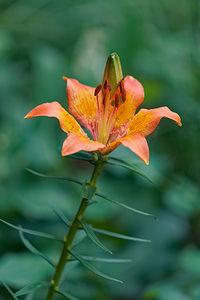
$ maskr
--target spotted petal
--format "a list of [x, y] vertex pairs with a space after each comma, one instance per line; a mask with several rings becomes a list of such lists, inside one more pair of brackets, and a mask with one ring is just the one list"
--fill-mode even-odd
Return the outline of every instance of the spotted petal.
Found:
[[182, 125], [179, 115], [173, 112], [167, 107], [161, 107], [155, 109], [145, 110], [147, 109], [142, 109], [135, 115], [134, 119], [130, 121], [129, 127], [126, 136], [121, 138], [117, 139], [104, 148], [105, 149], [100, 150], [103, 154], [107, 154], [114, 150], [121, 144], [128, 148], [136, 154], [148, 165], [149, 159], [149, 151], [147, 142], [145, 136], [149, 135], [155, 130], [161, 119], [163, 117], [169, 118], [173, 120], [180, 126]]
[[118, 109], [116, 114], [115, 121], [114, 131], [121, 126], [125, 125], [130, 119], [132, 119], [138, 106], [143, 102], [144, 98], [144, 91], [143, 87], [139, 81], [138, 81], [134, 78], [130, 76], [126, 76], [124, 80], [124, 87], [126, 94], [126, 98], [125, 102], [120, 105]]
[[91, 132], [94, 137], [94, 127], [96, 123], [97, 101], [95, 95], [94, 97], [95, 88], [90, 87], [82, 84], [78, 81], [74, 79], [71, 79], [64, 77], [64, 80], [67, 81], [67, 89], [68, 105], [68, 109], [71, 114]]
[[83, 136], [75, 133], [70, 133], [63, 143], [62, 152], [62, 156], [65, 156], [81, 151], [81, 150], [86, 151], [96, 151], [100, 149], [105, 148], [105, 145], [99, 142], [94, 141], [89, 139], [89, 138]]
[[119, 139], [113, 142], [109, 145], [100, 151], [103, 154], [107, 154], [114, 150], [115, 149], [121, 144], [126, 147], [128, 148], [138, 156], [147, 164], [149, 163], [149, 150], [147, 142], [145, 138], [142, 134], [132, 134], [134, 135], [129, 135]]
[[171, 119], [177, 123], [180, 127], [182, 125], [181, 122], [180, 116], [176, 113], [172, 112], [168, 107], [159, 107], [161, 108], [152, 109], [146, 110], [148, 109], [141, 109], [129, 123], [128, 134], [135, 134], [140, 133], [144, 135], [144, 136], [148, 136], [150, 134], [155, 130], [159, 123], [161, 119], [161, 118], [165, 117]]
[[52, 102], [50, 103], [46, 103], [39, 105], [30, 111], [25, 117], [26, 118], [31, 118], [39, 116], [43, 116], [54, 117], [58, 119], [60, 124], [61, 129], [65, 132], [68, 133], [72, 132], [81, 134], [85, 136], [87, 136], [86, 135], [80, 126], [74, 118], [57, 102]]

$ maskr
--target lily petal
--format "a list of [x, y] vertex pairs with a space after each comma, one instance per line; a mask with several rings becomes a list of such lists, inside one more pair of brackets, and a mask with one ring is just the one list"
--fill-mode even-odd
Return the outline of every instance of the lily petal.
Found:
[[63, 143], [62, 152], [62, 156], [65, 156], [81, 151], [81, 150], [86, 151], [96, 151], [102, 148], [105, 148], [105, 145], [99, 142], [94, 141], [87, 138], [85, 136], [74, 133], [70, 133]]
[[124, 80], [124, 87], [126, 94], [126, 98], [125, 102], [120, 105], [116, 113], [114, 130], [119, 127], [124, 125], [131, 119], [132, 119], [138, 106], [143, 102], [144, 98], [144, 91], [143, 87], [140, 82], [131, 76], [126, 76]]
[[49, 103], [44, 103], [40, 105], [39, 105], [30, 111], [25, 117], [25, 119], [30, 118], [41, 116], [43, 116], [54, 117], [58, 119], [60, 124], [61, 129], [65, 132], [68, 133], [72, 132], [82, 134], [86, 137], [86, 135], [76, 120], [57, 102], [53, 102]]
[[161, 119], [161, 118], [165, 117], [171, 119], [177, 123], [180, 127], [182, 125], [181, 122], [180, 116], [176, 113], [172, 112], [168, 107], [159, 107], [161, 108], [152, 109], [146, 110], [148, 109], [141, 109], [129, 123], [128, 134], [135, 134], [140, 133], [144, 135], [144, 136], [148, 136], [150, 134], [155, 130], [159, 123]]
[[96, 123], [97, 102], [96, 98], [94, 94], [95, 90], [95, 88], [87, 86], [82, 84], [78, 81], [74, 79], [69, 79], [65, 77], [64, 76], [64, 80], [67, 81], [67, 89], [68, 105], [68, 109], [71, 114], [90, 131], [94, 137], [94, 127]]
[[149, 163], [149, 150], [147, 142], [145, 138], [142, 134], [134, 134], [132, 135], [128, 135], [113, 142], [110, 145], [99, 151], [103, 154], [107, 154], [114, 150], [115, 149], [121, 144], [126, 147], [128, 148], [141, 158], [144, 163], [147, 164]]
[[121, 139], [121, 144], [126, 147], [128, 148], [141, 158], [141, 159], [144, 163], [148, 165], [149, 163], [149, 150], [147, 142], [144, 136], [140, 134], [135, 134], [137, 135], [133, 135], [127, 136]]

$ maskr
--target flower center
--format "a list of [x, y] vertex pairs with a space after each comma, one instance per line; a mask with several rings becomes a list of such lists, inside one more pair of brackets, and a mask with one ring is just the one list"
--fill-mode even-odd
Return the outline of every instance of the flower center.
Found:
[[126, 93], [123, 80], [120, 81], [116, 90], [114, 93], [111, 93], [111, 87], [108, 83], [108, 80], [105, 80], [104, 85], [98, 85], [95, 90], [95, 94], [97, 101], [97, 119], [96, 117], [97, 122], [96, 126], [95, 139], [104, 144], [107, 145], [115, 139], [117, 137], [112, 137], [113, 135], [113, 131], [112, 133], [115, 123], [115, 119], [117, 111], [120, 106], [126, 99]]

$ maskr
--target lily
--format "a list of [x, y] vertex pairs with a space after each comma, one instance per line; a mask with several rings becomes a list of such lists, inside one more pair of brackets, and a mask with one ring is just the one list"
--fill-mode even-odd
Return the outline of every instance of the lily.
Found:
[[[63, 144], [62, 149], [62, 156], [66, 156], [81, 151], [94, 151], [105, 156], [122, 144], [136, 154], [144, 163], [149, 164], [149, 150], [146, 137], [154, 131], [163, 117], [171, 119], [181, 126], [180, 116], [176, 113], [171, 111], [168, 107], [161, 107], [153, 109], [141, 109], [136, 113], [138, 106], [141, 105], [144, 99], [144, 89], [140, 82], [131, 76], [127, 76], [123, 79], [119, 57], [115, 53], [110, 55], [107, 61], [102, 84], [98, 85], [96, 88], [85, 85], [74, 79], [63, 77], [67, 84], [68, 113], [58, 102], [44, 103], [37, 106], [28, 113], [24, 118], [30, 118], [42, 116], [54, 117], [58, 119], [62, 130], [68, 135]], [[80, 122], [85, 128], [89, 130], [91, 137], [86, 134], [78, 122]]]

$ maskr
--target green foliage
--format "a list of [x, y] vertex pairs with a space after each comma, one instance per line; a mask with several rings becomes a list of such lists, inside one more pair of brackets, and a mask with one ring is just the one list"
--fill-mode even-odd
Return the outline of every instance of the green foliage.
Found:
[[50, 179], [63, 180], [64, 180], [76, 183], [82, 185], [82, 181], [81, 183], [80, 181], [73, 178], [65, 177], [54, 176], [50, 175], [46, 175], [33, 170], [29, 168], [26, 168], [27, 171], [37, 176], [46, 178]]
[[128, 169], [142, 176], [151, 182], [153, 181], [142, 171], [142, 170], [132, 163], [129, 163], [129, 162], [122, 159], [117, 158], [113, 157], [109, 157], [108, 159], [108, 163], [112, 165], [115, 165], [123, 167]]
[[98, 238], [95, 233], [93, 229], [89, 224], [82, 222], [81, 223], [81, 224], [89, 239], [92, 241], [98, 246], [105, 251], [111, 254], [112, 254], [112, 250], [111, 252], [107, 247], [102, 244], [102, 243]]
[[8, 253], [1, 257], [0, 264], [0, 280], [3, 280], [8, 283], [15, 288], [21, 288], [34, 282], [39, 282], [45, 280], [52, 272], [52, 268], [40, 257], [33, 254], [21, 251], [20, 253]]
[[117, 238], [122, 239], [134, 241], [143, 242], [147, 242], [147, 243], [151, 242], [150, 240], [140, 239], [142, 238], [137, 238], [121, 234], [113, 232], [111, 232], [109, 231], [96, 228], [93, 228], [93, 232], [94, 231], [101, 234]]
[[63, 211], [61, 211], [54, 205], [52, 208], [58, 218], [68, 227], [69, 227], [71, 222], [67, 219], [67, 217], [61, 212]]
[[13, 299], [18, 300], [18, 298], [12, 291], [8, 286], [2, 279], [1, 282], [6, 289], [12, 297]]
[[53, 268], [55, 267], [55, 263], [53, 262], [51, 258], [39, 251], [33, 246], [29, 240], [25, 238], [22, 232], [23, 231], [19, 231], [19, 234], [22, 241], [24, 245], [28, 250], [34, 254], [38, 255], [48, 262]]
[[147, 216], [150, 216], [156, 218], [151, 214], [147, 213], [136, 209], [122, 203], [118, 201], [111, 199], [106, 196], [102, 195], [104, 194], [96, 193], [97, 196], [102, 198], [115, 204], [117, 204], [117, 205], [127, 209], [133, 212]]
[[65, 299], [70, 300], [77, 300], [79, 299], [66, 292], [57, 291], [56, 293], [64, 297]]
[[40, 289], [45, 288], [50, 286], [50, 283], [48, 282], [40, 282], [42, 283], [37, 283], [26, 286], [15, 293], [15, 296], [20, 296], [29, 294]]
[[118, 259], [114, 258], [116, 259], [111, 258], [95, 257], [86, 256], [82, 256], [83, 259], [87, 261], [99, 262], [112, 263], [128, 263], [133, 261], [130, 259]]
[[103, 278], [113, 281], [121, 283], [123, 283], [122, 281], [109, 276], [105, 274], [100, 271], [93, 265], [89, 263], [76, 252], [74, 250], [70, 250], [70, 255], [71, 253], [73, 257], [78, 260], [81, 264], [82, 265], [93, 273]]
[[26, 229], [20, 226], [16, 226], [10, 223], [0, 219], [0, 223], [1, 222], [19, 231], [27, 233], [33, 235], [38, 236], [44, 238], [50, 239], [57, 240], [53, 235], [47, 233], [35, 231], [33, 230]]

